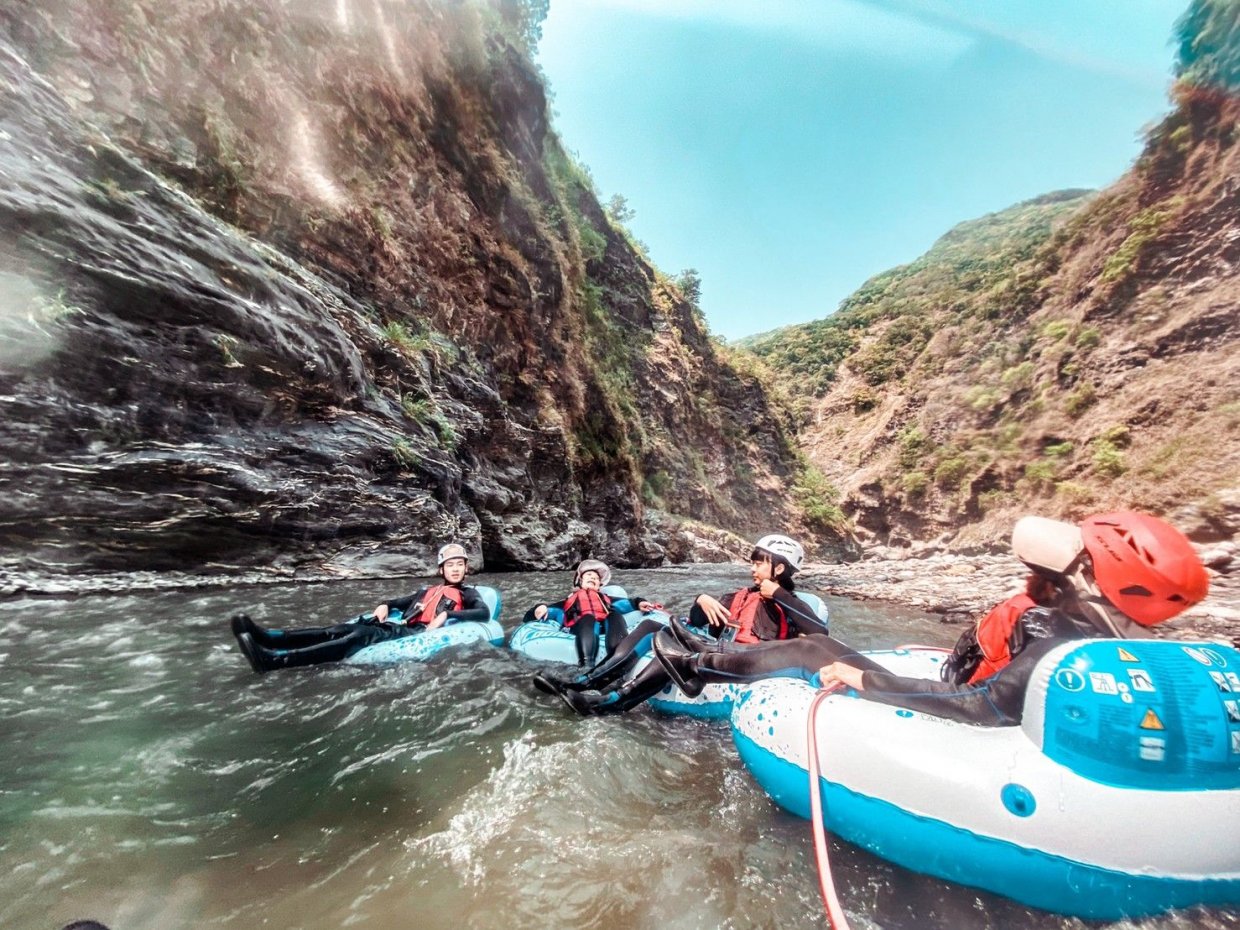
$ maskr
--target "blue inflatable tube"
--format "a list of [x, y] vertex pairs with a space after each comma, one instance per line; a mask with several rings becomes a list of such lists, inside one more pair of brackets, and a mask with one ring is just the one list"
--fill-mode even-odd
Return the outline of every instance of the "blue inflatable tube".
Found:
[[[512, 632], [508, 645], [513, 650], [535, 660], [576, 664], [577, 656], [574, 633], [562, 627], [562, 612], [555, 608], [549, 608], [547, 619], [523, 623]], [[616, 585], [610, 585], [601, 589], [612, 601], [613, 607], [623, 614], [629, 633], [644, 619], [653, 619], [663, 624], [667, 623], [669, 615], [661, 610], [642, 614], [629, 600], [625, 589]], [[606, 651], [606, 645], [600, 634], [596, 662], [602, 659]]]
[[[422, 661], [449, 647], [481, 642], [497, 645], [503, 644], [504, 632], [498, 621], [502, 606], [502, 599], [497, 589], [486, 586], [475, 586], [477, 591], [490, 610], [492, 618], [485, 622], [468, 621], [453, 623], [415, 635], [405, 636], [367, 646], [342, 661], [347, 664], [366, 665], [385, 665], [413, 661]], [[400, 619], [400, 612], [394, 612], [393, 619]]]
[[[668, 714], [681, 714], [709, 720], [728, 720], [737, 697], [748, 685], [714, 683], [706, 685], [701, 694], [691, 698], [686, 695], [673, 683], [669, 683], [663, 690], [649, 699], [648, 704], [656, 710]], [[825, 603], [816, 595], [798, 591], [796, 596], [811, 607], [818, 618], [825, 626], [829, 623], [829, 612]], [[634, 676], [640, 673], [650, 661], [658, 661], [653, 657], [638, 664], [633, 671]], [[702, 632], [703, 640], [713, 641], [714, 637]]]
[[[810, 817], [809, 752], [817, 754], [824, 824], [834, 835], [905, 868], [1010, 897], [1022, 904], [1087, 920], [1114, 921], [1196, 906], [1237, 907], [1240, 902], [1240, 651], [1215, 643], [1148, 640], [1078, 640], [1064, 643], [1042, 658], [1029, 683], [1021, 725], [980, 728], [842, 692], [824, 699], [814, 716], [814, 750], [806, 737], [816, 689], [796, 679], [769, 679], [747, 686], [736, 700], [730, 723], [741, 760], [775, 802], [800, 817]], [[933, 651], [922, 653], [928, 664], [917, 673], [896, 664], [917, 661], [916, 649], [868, 655], [898, 674], [934, 677]]]

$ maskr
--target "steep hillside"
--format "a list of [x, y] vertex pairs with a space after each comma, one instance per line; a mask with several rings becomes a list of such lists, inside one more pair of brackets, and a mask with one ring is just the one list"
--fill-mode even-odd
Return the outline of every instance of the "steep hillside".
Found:
[[1150, 132], [1145, 151], [1117, 185], [1092, 197], [1073, 191], [1044, 197], [954, 228], [918, 261], [871, 279], [828, 319], [751, 340], [751, 350], [800, 376], [790, 383], [809, 386], [797, 400], [809, 425], [804, 438], [811, 458], [845, 494], [843, 506], [865, 539], [897, 545], [933, 540], [964, 546], [996, 542], [1021, 512], [1074, 516], [1102, 508], [1134, 505], [1173, 515], [1204, 540], [1240, 531], [1240, 361], [1237, 351], [1240, 241], [1240, 108], [1231, 85], [1219, 86], [1216, 77], [1235, 78], [1236, 6], [1202, 1], [1185, 17], [1175, 112]]
[[18, 575], [147, 569], [232, 572], [240, 568], [385, 572], [421, 569], [431, 540], [461, 537], [493, 568], [561, 566], [588, 552], [633, 565], [711, 554], [701, 523], [749, 535], [778, 525], [809, 531], [790, 495], [765, 493], [815, 482], [757, 378], [716, 350], [691, 302], [637, 253], [600, 207], [590, 182], [549, 129], [545, 90], [527, 55], [531, 5], [513, 2], [387, 3], [186, 0], [176, 4], [8, 0], [0, 5], [4, 108], [0, 115], [0, 222], [5, 248], [0, 274], [7, 351], [0, 355], [0, 432], [10, 459], [0, 479], [0, 567]]
[[[836, 380], [842, 362], [871, 389], [898, 379], [925, 349], [935, 331], [950, 319], [958, 322], [976, 316], [993, 319], [1005, 315], [1010, 295], [1005, 291], [1015, 280], [1028, 281], [1041, 270], [1040, 255], [1052, 232], [1087, 201], [1092, 192], [1072, 190], [1050, 194], [954, 227], [917, 260], [875, 276], [844, 301], [831, 317], [750, 337], [737, 342], [789, 376], [786, 380], [797, 385], [801, 396], [824, 397]], [[873, 405], [874, 391], [862, 389], [855, 403], [863, 409]], [[977, 307], [974, 298], [997, 288], [990, 305]]]

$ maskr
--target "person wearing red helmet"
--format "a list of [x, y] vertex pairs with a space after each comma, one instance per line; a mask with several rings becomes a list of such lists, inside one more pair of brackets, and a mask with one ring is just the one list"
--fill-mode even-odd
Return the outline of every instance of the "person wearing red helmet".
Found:
[[[438, 549], [437, 562], [441, 584], [425, 586], [413, 594], [378, 604], [370, 614], [328, 627], [275, 630], [262, 627], [243, 612], [231, 617], [231, 628], [240, 649], [255, 672], [340, 661], [372, 644], [433, 629], [450, 622], [471, 621], [484, 622], [490, 619], [490, 610], [476, 589], [462, 584], [468, 570], [468, 552], [458, 543], [449, 543]], [[398, 622], [389, 619], [397, 610], [403, 615]]]
[[1025, 591], [1002, 602], [960, 637], [938, 681], [893, 675], [840, 641], [827, 636], [809, 636], [795, 641], [758, 646], [743, 653], [692, 652], [685, 643], [679, 648], [656, 648], [656, 654], [670, 675], [686, 693], [696, 694], [707, 681], [744, 682], [779, 674], [817, 675], [823, 687], [846, 686], [871, 699], [977, 725], [1012, 725], [1020, 722], [1025, 691], [1038, 660], [1066, 640], [1101, 637], [1140, 638], [1151, 636], [1150, 627], [1169, 619], [1207, 596], [1208, 576], [1189, 540], [1172, 526], [1150, 515], [1127, 511], [1091, 516], [1078, 525], [1032, 516], [1019, 519], [1012, 534], [1012, 551], [1030, 570]]

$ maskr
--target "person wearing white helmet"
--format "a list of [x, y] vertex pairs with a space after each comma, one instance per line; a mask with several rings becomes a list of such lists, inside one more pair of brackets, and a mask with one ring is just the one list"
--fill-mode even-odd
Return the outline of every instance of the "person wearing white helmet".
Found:
[[[695, 601], [687, 619], [690, 626], [710, 630], [719, 640], [718, 648], [745, 650], [756, 644], [812, 633], [826, 633], [827, 629], [811, 607], [796, 597], [793, 576], [804, 560], [804, 550], [798, 542], [780, 533], [761, 537], [749, 555], [753, 584], [719, 598], [702, 593]], [[608, 692], [597, 690], [621, 677], [635, 661], [635, 656], [650, 648], [659, 649], [672, 634], [665, 630], [638, 638], [642, 626], [618, 645], [611, 662], [603, 663], [582, 681], [559, 687], [558, 694], [579, 714], [606, 714], [626, 711], [650, 698], [669, 683], [669, 676], [659, 663], [650, 663], [639, 675]]]
[[1004, 600], [961, 636], [938, 681], [893, 675], [837, 639], [814, 635], [794, 642], [758, 646], [744, 653], [695, 652], [685, 649], [655, 650], [669, 675], [686, 693], [695, 694], [708, 682], [747, 682], [774, 675], [818, 676], [823, 687], [845, 686], [870, 699], [985, 727], [1019, 724], [1027, 686], [1039, 659], [1059, 645], [1072, 639], [1106, 637], [1149, 637], [1149, 627], [1165, 621], [1206, 596], [1209, 578], [1190, 542], [1178, 530], [1158, 518], [1132, 511], [1090, 516], [1078, 525], [1033, 516], [1019, 519], [1012, 534], [1013, 553], [1031, 570], [1024, 592]]
[[[600, 590], [610, 582], [611, 569], [599, 560], [586, 558], [577, 565], [574, 578], [574, 590], [562, 601], [550, 604], [540, 603], [531, 608], [523, 618], [523, 623], [546, 619], [550, 608], [558, 608], [563, 618], [561, 622], [562, 628], [573, 631], [579, 666], [591, 665], [597, 652], [599, 628], [604, 631], [606, 651], [603, 662], [611, 657], [621, 640], [625, 637], [627, 628], [623, 615], [613, 608], [611, 598]], [[652, 603], [638, 596], [629, 600], [644, 612], [653, 609]]]
[[399, 637], [417, 634], [452, 622], [471, 621], [484, 622], [490, 618], [490, 610], [475, 588], [462, 585], [468, 570], [468, 552], [458, 543], [447, 543], [437, 551], [437, 572], [441, 580], [439, 584], [424, 586], [415, 593], [378, 604], [371, 613], [350, 621], [326, 627], [277, 630], [263, 627], [242, 612], [233, 616], [231, 627], [240, 649], [256, 672], [339, 661], [372, 644]]

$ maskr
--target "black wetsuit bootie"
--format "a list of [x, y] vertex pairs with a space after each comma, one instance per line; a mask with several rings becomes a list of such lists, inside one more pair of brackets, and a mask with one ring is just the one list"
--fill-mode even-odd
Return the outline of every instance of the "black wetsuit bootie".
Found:
[[269, 670], [262, 657], [262, 648], [256, 643], [248, 632], [240, 632], [236, 637], [239, 648], [248, 661], [254, 672], [262, 674]]
[[630, 652], [602, 661], [586, 674], [570, 679], [563, 679], [547, 674], [535, 674], [532, 679], [534, 686], [545, 693], [561, 695], [569, 691], [600, 691], [613, 682], [622, 677], [636, 664], [641, 656], [635, 652]]
[[554, 677], [548, 674], [540, 674], [532, 675], [532, 682], [537, 690], [550, 695], [559, 695], [565, 688], [569, 687], [572, 683]]
[[[257, 645], [270, 649], [275, 644], [284, 642], [288, 632], [279, 630], [270, 630], [253, 620], [248, 614], [240, 613], [233, 615], [230, 621], [231, 630], [234, 636], [239, 636], [243, 633], [248, 634]], [[295, 630], [292, 635], [304, 635], [305, 631]]]
[[686, 696], [692, 698], [700, 695], [706, 683], [697, 675], [697, 653], [686, 650], [671, 633], [661, 633], [654, 638], [653, 649], [655, 655], [669, 676]]
[[237, 613], [232, 616], [230, 620], [231, 631], [235, 637], [239, 637], [243, 632], [252, 636], [261, 632], [261, 628], [252, 620], [248, 614], [242, 613]]
[[621, 678], [636, 664], [641, 656], [635, 652], [630, 652], [615, 656], [599, 664], [587, 674], [567, 684], [572, 690], [603, 690], [604, 687]]
[[702, 636], [694, 633], [682, 622], [677, 618], [671, 617], [667, 626], [678, 643], [690, 651], [695, 652], [709, 651], [716, 645]]
[[626, 712], [642, 703], [660, 691], [667, 682], [667, 678], [659, 667], [652, 664], [635, 677], [626, 681], [617, 689], [605, 693], [596, 690], [578, 691], [563, 691], [559, 695], [573, 710], [582, 715], [600, 715]]
[[598, 707], [609, 697], [600, 692], [592, 690], [584, 691], [571, 691], [565, 690], [556, 692], [572, 710], [583, 716], [587, 716], [599, 713]]

